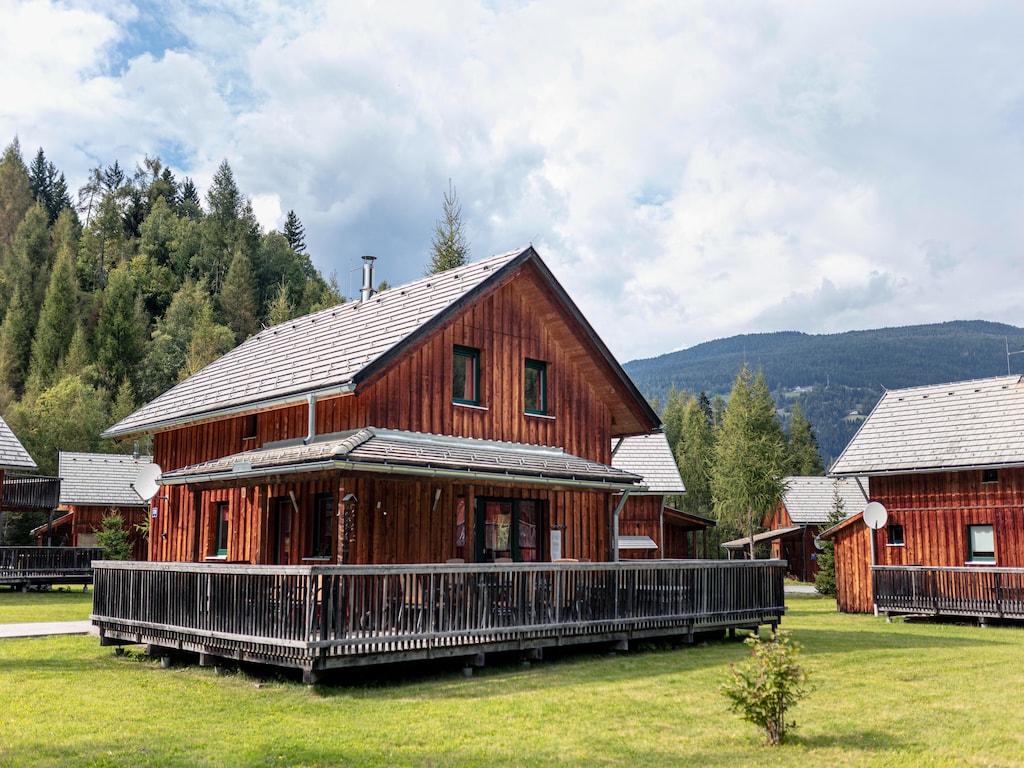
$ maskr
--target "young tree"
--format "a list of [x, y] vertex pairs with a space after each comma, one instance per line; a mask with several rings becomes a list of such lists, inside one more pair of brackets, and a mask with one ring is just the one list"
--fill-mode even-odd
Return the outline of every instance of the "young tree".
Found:
[[821, 461], [817, 439], [810, 423], [803, 415], [799, 400], [795, 400], [790, 416], [789, 437], [787, 445], [788, 463], [787, 474], [797, 476], [820, 476], [824, 474], [824, 469]]
[[436, 223], [432, 245], [431, 259], [425, 274], [436, 274], [463, 265], [469, 261], [469, 245], [464, 232], [461, 206], [455, 189], [449, 180], [449, 191], [443, 197], [443, 218]]
[[715, 448], [715, 463], [711, 480], [711, 487], [716, 513], [720, 522], [732, 525], [749, 536], [750, 559], [755, 557], [753, 537], [755, 525], [767, 511], [776, 504], [784, 490], [782, 476], [785, 469], [785, 445], [781, 426], [776, 417], [774, 404], [762, 373], [754, 377], [745, 363], [735, 382], [725, 409]]
[[97, 532], [97, 543], [104, 548], [104, 557], [108, 560], [129, 560], [131, 556], [131, 546], [129, 541], [128, 532], [124, 530], [124, 518], [114, 510], [102, 517], [102, 527]]
[[181, 379], [187, 378], [232, 349], [235, 343], [235, 337], [231, 329], [214, 322], [212, 309], [207, 306], [200, 316], [196, 318], [189, 346], [185, 356], [185, 364], [181, 371]]
[[10, 246], [13, 242], [14, 236], [26, 213], [33, 203], [33, 196], [30, 186], [29, 174], [21, 154], [19, 141], [15, 139], [5, 150], [0, 161], [0, 245]]
[[22, 296], [22, 289], [18, 287], [10, 301], [5, 318], [0, 328], [0, 387], [17, 398], [23, 393], [28, 373], [32, 339], [33, 320], [31, 308]]
[[136, 291], [136, 287], [126, 265], [110, 272], [108, 285], [104, 294], [104, 302], [99, 314], [95, 336], [96, 362], [108, 386], [112, 387], [127, 379], [136, 383], [139, 364], [145, 353], [145, 340], [148, 335], [148, 320], [143, 310], [141, 300]]
[[31, 351], [30, 379], [34, 382], [33, 389], [44, 390], [56, 378], [60, 365], [78, 326], [78, 290], [72, 252], [64, 252], [55, 264], [36, 329]]
[[268, 321], [271, 326], [285, 322], [293, 317], [293, 308], [288, 299], [288, 290], [286, 285], [282, 280], [276, 297], [268, 309]]
[[685, 511], [702, 516], [708, 516], [713, 510], [711, 487], [712, 470], [714, 458], [714, 438], [708, 413], [703, 409], [699, 400], [691, 398], [684, 407], [680, 424], [680, 437], [675, 450], [675, 456], [686, 491], [680, 502], [681, 508]]
[[[826, 596], [835, 597], [837, 591], [833, 540], [822, 540], [822, 549], [817, 555], [818, 572], [815, 577], [815, 587], [819, 593]], [[839, 480], [834, 480], [833, 485], [833, 499], [825, 529], [831, 528], [844, 520], [846, 516], [845, 505], [839, 490]]]

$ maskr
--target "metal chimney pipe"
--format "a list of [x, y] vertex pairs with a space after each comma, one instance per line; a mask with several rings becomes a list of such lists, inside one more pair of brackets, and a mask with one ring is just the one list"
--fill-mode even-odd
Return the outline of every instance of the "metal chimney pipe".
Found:
[[362, 286], [360, 292], [360, 300], [365, 301], [369, 300], [375, 292], [374, 285], [374, 262], [377, 257], [370, 255], [364, 255], [362, 258], [363, 262], [362, 271]]

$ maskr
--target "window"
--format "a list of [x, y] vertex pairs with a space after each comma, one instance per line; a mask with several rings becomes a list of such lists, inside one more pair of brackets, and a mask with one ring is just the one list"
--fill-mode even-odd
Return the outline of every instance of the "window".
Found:
[[476, 536], [475, 549], [477, 562], [491, 562], [499, 558], [510, 558], [518, 562], [535, 562], [542, 559], [541, 544], [541, 522], [542, 502], [538, 500], [523, 499], [519, 500], [505, 499], [477, 498]]
[[545, 362], [528, 359], [525, 362], [524, 391], [525, 412], [532, 414], [547, 414], [547, 391], [546, 372], [547, 366]]
[[904, 530], [902, 525], [898, 524], [891, 524], [887, 526], [887, 544], [890, 546], [902, 546], [905, 544], [904, 537]]
[[242, 422], [242, 439], [251, 439], [256, 438], [258, 433], [257, 428], [257, 414], [249, 414], [251, 415], [244, 416]]
[[221, 502], [216, 505], [215, 511], [216, 515], [215, 522], [215, 554], [218, 556], [227, 556], [229, 525], [229, 504], [226, 502]]
[[479, 371], [480, 353], [478, 349], [460, 346], [455, 346], [453, 352], [453, 402], [462, 404], [479, 405], [480, 401], [479, 388]]
[[995, 563], [994, 529], [992, 525], [969, 525], [968, 530], [968, 563]]
[[316, 558], [331, 558], [332, 554], [334, 513], [333, 506], [333, 497], [329, 494], [321, 494], [316, 497], [311, 540], [310, 556]]
[[998, 483], [998, 469], [991, 468], [982, 470], [982, 483]]

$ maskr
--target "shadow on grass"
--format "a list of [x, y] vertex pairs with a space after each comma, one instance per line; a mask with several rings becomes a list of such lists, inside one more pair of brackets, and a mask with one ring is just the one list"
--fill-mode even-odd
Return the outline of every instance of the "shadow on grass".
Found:
[[786, 745], [797, 746], [808, 749], [831, 749], [856, 750], [868, 752], [887, 752], [895, 750], [906, 750], [916, 743], [890, 732], [863, 729], [861, 730], [844, 730], [842, 734], [832, 734], [824, 733], [812, 736], [804, 736], [797, 732], [787, 735]]

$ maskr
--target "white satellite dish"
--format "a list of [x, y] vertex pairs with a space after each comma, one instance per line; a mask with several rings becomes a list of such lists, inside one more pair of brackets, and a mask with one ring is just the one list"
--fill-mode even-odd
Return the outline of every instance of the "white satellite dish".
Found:
[[820, 551], [823, 551], [825, 547], [825, 542], [820, 536], [816, 536], [813, 540], [813, 544], [816, 549]]
[[148, 501], [154, 497], [159, 489], [158, 481], [162, 474], [162, 470], [160, 466], [154, 463], [149, 463], [141, 466], [135, 481], [130, 485], [143, 501]]
[[878, 502], [869, 502], [863, 512], [862, 518], [864, 523], [872, 530], [878, 530], [885, 526], [887, 519], [887, 511], [884, 505]]

